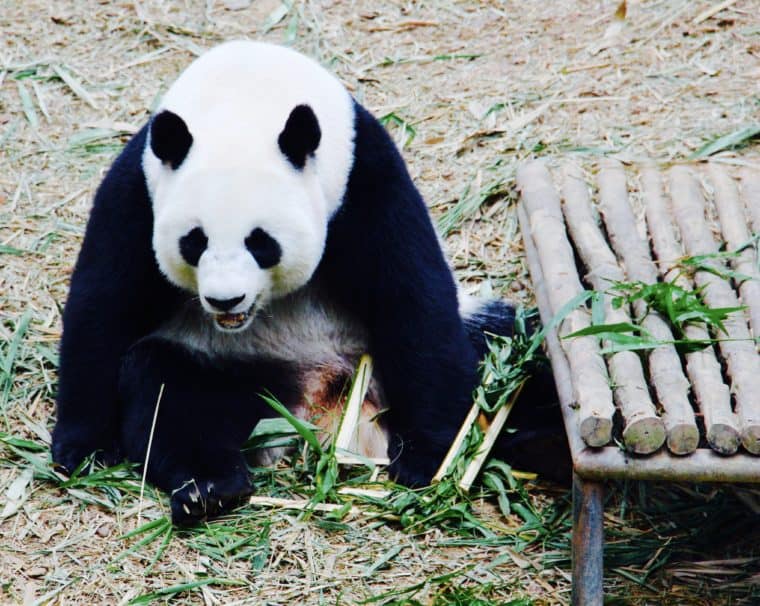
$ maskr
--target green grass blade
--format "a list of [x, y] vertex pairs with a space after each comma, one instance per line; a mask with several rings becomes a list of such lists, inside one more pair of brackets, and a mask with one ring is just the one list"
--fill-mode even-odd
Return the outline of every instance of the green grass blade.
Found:
[[716, 153], [729, 149], [734, 149], [746, 145], [753, 139], [760, 135], [760, 124], [756, 124], [747, 126], [717, 138], [705, 144], [688, 157], [689, 160], [693, 160], [708, 157]]

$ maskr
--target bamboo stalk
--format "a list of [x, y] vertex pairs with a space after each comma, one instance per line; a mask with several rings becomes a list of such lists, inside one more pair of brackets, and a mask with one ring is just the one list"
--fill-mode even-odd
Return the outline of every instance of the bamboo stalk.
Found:
[[749, 217], [751, 230], [755, 234], [760, 233], [760, 172], [744, 167], [741, 172], [741, 180], [742, 198]]
[[[518, 167], [517, 182], [526, 216], [527, 232], [525, 238], [530, 237], [535, 245], [538, 261], [546, 281], [548, 299], [552, 314], [556, 314], [565, 304], [583, 291], [574, 262], [573, 250], [567, 238], [559, 198], [548, 171], [541, 161], [533, 161]], [[592, 336], [561, 340], [570, 364], [575, 405], [578, 409], [577, 421], [581, 437], [590, 446], [598, 447], [607, 444], [611, 438], [614, 407], [606, 368], [598, 347], [598, 340]], [[561, 337], [589, 326], [589, 317], [586, 309], [576, 309], [567, 316], [560, 325], [558, 332]]]
[[[723, 235], [728, 249], [732, 251], [737, 250], [748, 242], [751, 236], [750, 231], [745, 220], [744, 213], [735, 181], [717, 163], [710, 163], [709, 168], [710, 177], [715, 189], [715, 204], [717, 209]], [[760, 335], [760, 271], [758, 271], [758, 261], [754, 247], [748, 247], [738, 253], [737, 258], [731, 260], [731, 265], [735, 271], [749, 277], [739, 284], [739, 291], [742, 303], [748, 307], [749, 318], [752, 331], [755, 336]]]
[[[701, 350], [686, 354], [686, 369], [704, 422], [706, 438], [711, 448], [722, 454], [733, 454], [738, 450], [740, 443], [738, 421], [731, 409], [729, 387], [723, 382], [721, 366], [711, 345]], [[653, 166], [645, 166], [642, 171], [642, 187], [645, 203], [646, 217], [654, 251], [658, 259], [659, 273], [666, 280], [674, 280], [681, 288], [690, 289], [691, 283], [675, 266], [679, 259], [683, 257], [683, 251], [677, 240], [674, 226], [663, 194], [660, 174]], [[707, 331], [700, 325], [687, 325], [684, 332], [687, 339], [703, 341], [709, 338]]]
[[[650, 378], [664, 412], [663, 419], [667, 435], [667, 447], [672, 453], [681, 455], [693, 452], [698, 446], [699, 434], [691, 404], [688, 397], [689, 383], [684, 374], [678, 354], [671, 342], [674, 338], [667, 323], [660, 314], [653, 310], [648, 310], [643, 300], [637, 300], [634, 304], [634, 310], [637, 320], [655, 339], [666, 343], [648, 353], [648, 365]], [[610, 241], [625, 267], [627, 278], [652, 285], [658, 281], [657, 269], [652, 261], [648, 247], [636, 230], [636, 221], [629, 203], [625, 172], [620, 162], [609, 160], [603, 163], [598, 178], [600, 194], [600, 207]]]
[[480, 408], [475, 402], [471, 408], [462, 424], [456, 437], [445, 457], [431, 481], [431, 483], [436, 483], [440, 481], [448, 474], [450, 466], [458, 454], [465, 439], [473, 423], [477, 420]]
[[[587, 278], [598, 292], [607, 291], [613, 282], [625, 282], [625, 277], [606, 241], [592, 213], [589, 191], [578, 165], [568, 163], [563, 166], [562, 177], [563, 208], [568, 228], [581, 260], [588, 269]], [[613, 383], [613, 393], [624, 420], [623, 439], [626, 449], [639, 454], [648, 454], [660, 448], [666, 439], [664, 423], [657, 413], [651, 399], [638, 355], [630, 350], [611, 354], [608, 358], [608, 365]], [[605, 314], [605, 321], [609, 323], [630, 323], [630, 315], [625, 307], [614, 308], [611, 295], [603, 294], [602, 298]], [[605, 347], [610, 347], [609, 341], [604, 341]]]
[[519, 389], [513, 394], [509, 401], [500, 408], [492, 420], [487, 429], [477, 453], [467, 467], [458, 485], [463, 491], [468, 492], [472, 484], [477, 476], [501, 431], [522, 389], [522, 384]]
[[[755, 455], [760, 453], [760, 362], [743, 313], [734, 311], [724, 322], [727, 333], [719, 343], [720, 350], [725, 360], [736, 404], [735, 409], [740, 421], [740, 431], [742, 443], [747, 450]], [[686, 251], [691, 255], [715, 254], [719, 251], [704, 218], [704, 202], [698, 184], [686, 167], [676, 166], [670, 171], [671, 195], [677, 223], [680, 228]], [[708, 271], [698, 271], [695, 277], [697, 285], [703, 288], [705, 302], [712, 307], [733, 307], [739, 305], [739, 300], [728, 282]], [[716, 270], [721, 271], [721, 264], [717, 260], [710, 262]]]
[[355, 437], [362, 405], [365, 399], [369, 387], [372, 374], [372, 358], [367, 354], [363, 354], [360, 358], [352, 385], [349, 393], [338, 433], [335, 440], [336, 449], [349, 450]]

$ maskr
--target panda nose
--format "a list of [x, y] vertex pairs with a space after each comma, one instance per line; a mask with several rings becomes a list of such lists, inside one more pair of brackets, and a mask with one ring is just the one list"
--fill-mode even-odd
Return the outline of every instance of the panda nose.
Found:
[[238, 304], [244, 300], [245, 294], [240, 296], [227, 299], [219, 299], [211, 297], [205, 297], [205, 300], [213, 307], [218, 310], [222, 312], [226, 312], [232, 309]]

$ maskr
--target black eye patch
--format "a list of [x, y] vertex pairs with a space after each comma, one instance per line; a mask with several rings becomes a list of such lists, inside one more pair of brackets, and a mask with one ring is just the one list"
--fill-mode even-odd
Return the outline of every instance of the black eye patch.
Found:
[[261, 269], [267, 269], [278, 264], [281, 258], [282, 254], [281, 248], [277, 241], [261, 228], [255, 228], [244, 241], [246, 247], [252, 255]]
[[196, 267], [202, 254], [206, 250], [208, 243], [208, 239], [203, 230], [199, 227], [195, 227], [179, 240], [179, 246], [180, 252], [185, 261], [190, 265]]

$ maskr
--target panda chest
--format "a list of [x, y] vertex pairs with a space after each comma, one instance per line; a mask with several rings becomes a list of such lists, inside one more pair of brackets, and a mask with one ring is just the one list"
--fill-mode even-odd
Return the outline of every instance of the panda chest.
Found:
[[[187, 301], [179, 311], [159, 332], [161, 336], [213, 357], [249, 359], [253, 365], [257, 359], [284, 361], [284, 367], [291, 369], [299, 398], [286, 404], [295, 415], [316, 424], [323, 434], [334, 433], [337, 429], [356, 366], [361, 355], [367, 351], [367, 337], [362, 327], [337, 309], [306, 291], [275, 302], [259, 312], [247, 329], [233, 333], [219, 331], [212, 319], [195, 300]], [[387, 439], [382, 416], [384, 408], [381, 385], [373, 378], [361, 409], [359, 422], [351, 450], [367, 457], [385, 457], [387, 450]]]

